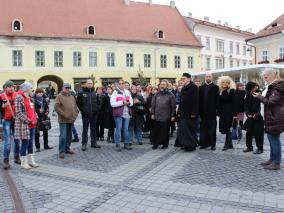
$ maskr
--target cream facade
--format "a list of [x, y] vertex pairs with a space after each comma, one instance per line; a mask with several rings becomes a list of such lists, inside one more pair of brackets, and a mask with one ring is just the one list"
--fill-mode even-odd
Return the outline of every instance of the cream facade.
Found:
[[[0, 39], [0, 84], [2, 85], [8, 78], [19, 83], [23, 81], [29, 81], [35, 86], [43, 81], [52, 81], [56, 83], [60, 89], [63, 82], [70, 82], [75, 88], [93, 75], [98, 85], [110, 83], [117, 79], [122, 78], [130, 82], [139, 77], [137, 72], [143, 72], [145, 78], [149, 80], [153, 85], [158, 83], [159, 79], [166, 78], [173, 81], [179, 79], [183, 72], [197, 72], [201, 70], [200, 47], [145, 43], [131, 42], [94, 40], [82, 39], [61, 39], [10, 37], [1, 36]], [[63, 67], [55, 66], [55, 51], [63, 52]], [[42, 66], [37, 66], [36, 61], [36, 50], [44, 53], [40, 56], [43, 61]], [[74, 60], [78, 55], [74, 57], [74, 52], [80, 53], [81, 62], [81, 66], [74, 66]], [[107, 55], [114, 57], [114, 67], [108, 66]], [[92, 58], [91, 61], [92, 66], [90, 66], [90, 52], [95, 53], [97, 59]], [[127, 53], [128, 55], [128, 65], [127, 62]], [[20, 64], [18, 60], [22, 60]], [[145, 55], [148, 55], [146, 60]], [[162, 62], [164, 67], [162, 68]]]

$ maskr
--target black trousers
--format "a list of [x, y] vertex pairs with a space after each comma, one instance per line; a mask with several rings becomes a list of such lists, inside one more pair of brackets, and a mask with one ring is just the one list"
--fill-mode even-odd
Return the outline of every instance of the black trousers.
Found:
[[[40, 149], [40, 131], [36, 131], [35, 136], [35, 145], [37, 149]], [[48, 146], [48, 130], [44, 130], [46, 131], [43, 131], [43, 138], [44, 144], [44, 148], [47, 148]]]
[[169, 138], [170, 122], [164, 122], [154, 121], [152, 132], [151, 133], [152, 135], [151, 142], [154, 143], [152, 144], [157, 146], [162, 145], [166, 147], [169, 145]]
[[254, 136], [256, 143], [256, 145], [258, 150], [263, 151], [264, 135], [264, 123], [263, 119], [256, 120], [252, 119], [250, 119], [246, 122], [248, 122], [247, 126], [246, 139], [246, 145], [248, 149], [253, 150], [253, 144], [252, 146], [253, 138]]
[[199, 145], [202, 147], [210, 147], [208, 146], [215, 147], [216, 145], [216, 137], [217, 121], [215, 120], [202, 120], [200, 126], [200, 140]]
[[96, 126], [96, 137], [99, 138], [104, 138], [104, 115], [102, 114], [98, 114]]
[[226, 133], [226, 137], [224, 147], [225, 148], [230, 149], [228, 148], [233, 148], [232, 137], [231, 136], [231, 132], [227, 132], [229, 133]]

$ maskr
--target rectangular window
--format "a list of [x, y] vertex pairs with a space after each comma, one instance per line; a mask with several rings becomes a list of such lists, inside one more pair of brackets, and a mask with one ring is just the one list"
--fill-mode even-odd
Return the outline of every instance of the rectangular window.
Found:
[[180, 56], [175, 56], [174, 58], [175, 68], [178, 69], [180, 68], [180, 64], [181, 63], [180, 59], [181, 61]]
[[240, 53], [240, 44], [238, 43], [236, 43], [236, 54], [239, 55]]
[[150, 68], [151, 66], [151, 55], [149, 54], [144, 54], [144, 67], [146, 68]]
[[224, 40], [217, 39], [216, 42], [216, 51], [219, 52], [224, 52]]
[[247, 66], [247, 60], [243, 60], [243, 66]]
[[134, 59], [134, 55], [131, 53], [127, 53], [126, 56], [126, 66], [129, 67], [133, 67], [134, 65], [134, 61], [133, 63]]
[[284, 47], [280, 47], [279, 52], [279, 59], [284, 59]]
[[222, 58], [216, 58], [216, 69], [223, 69], [224, 67], [224, 59]]
[[246, 56], [246, 45], [243, 45], [243, 55]]
[[107, 66], [110, 67], [115, 67], [115, 53], [111, 52], [108, 52], [107, 55]]
[[206, 70], [210, 70], [211, 68], [211, 58], [210, 57], [206, 57]]
[[263, 49], [261, 53], [262, 53], [262, 61], [268, 61], [268, 50], [267, 49]]
[[189, 56], [188, 59], [188, 67], [189, 69], [193, 69], [194, 67], [194, 60], [193, 56]]
[[160, 62], [161, 68], [167, 68], [167, 55], [161, 55], [160, 58]]
[[232, 59], [230, 59], [230, 67], [231, 69], [234, 65], [234, 60]]
[[210, 37], [206, 37], [206, 42], [205, 47], [206, 45], [206, 50], [210, 50]]
[[35, 54], [36, 67], [44, 67], [45, 65], [45, 52], [43, 51], [36, 51]]
[[13, 57], [13, 66], [17, 67], [18, 66], [22, 66], [22, 50], [14, 50], [12, 51]]
[[89, 67], [97, 67], [97, 52], [89, 52]]
[[236, 66], [239, 67], [240, 65], [240, 60], [237, 60], [236, 62]]
[[73, 66], [76, 67], [80, 67], [82, 62], [82, 57], [81, 52], [73, 52]]
[[233, 54], [234, 49], [233, 46], [234, 48], [233, 44], [235, 43], [231, 42], [230, 43], [230, 54]]
[[63, 67], [63, 51], [55, 51], [54, 54], [54, 66], [57, 67]]

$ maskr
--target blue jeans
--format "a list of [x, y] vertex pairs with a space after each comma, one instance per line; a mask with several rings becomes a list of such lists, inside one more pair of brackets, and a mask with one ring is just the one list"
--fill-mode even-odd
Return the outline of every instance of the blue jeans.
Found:
[[275, 134], [277, 135], [267, 133], [267, 137], [269, 141], [270, 145], [270, 160], [275, 164], [280, 164], [281, 162], [281, 147], [280, 134]]
[[[132, 144], [134, 139], [134, 126], [132, 125], [130, 125], [128, 130], [129, 136], [129, 143]], [[139, 144], [142, 144], [142, 129], [140, 126], [137, 130], [137, 139]]]
[[120, 144], [121, 136], [121, 130], [123, 130], [124, 136], [124, 143], [127, 144], [129, 143], [129, 138], [128, 131], [129, 123], [130, 119], [128, 118], [118, 117], [116, 117], [114, 118], [116, 127], [115, 134], [115, 142], [116, 144]]
[[59, 126], [60, 130], [59, 143], [59, 153], [63, 153], [70, 150], [71, 143], [72, 139], [72, 133], [73, 123], [60, 123]]
[[72, 130], [73, 137], [74, 139], [78, 139], [79, 137], [78, 138], [78, 133], [76, 128], [74, 124]]
[[28, 140], [26, 139], [22, 140], [21, 147], [21, 156], [26, 156], [28, 152], [28, 154], [33, 154], [33, 145], [35, 137], [35, 128], [31, 128], [33, 129], [30, 129], [30, 139]]
[[88, 140], [88, 131], [90, 125], [91, 142], [91, 145], [95, 145], [96, 143], [96, 116], [90, 116], [92, 117], [86, 116], [82, 116], [83, 125], [82, 138], [82, 145], [86, 145]]
[[2, 160], [6, 161], [10, 159], [9, 158], [11, 147], [12, 142], [14, 142], [14, 157], [18, 157], [19, 155], [19, 140], [14, 140], [13, 136], [14, 130], [14, 123], [13, 121], [3, 120], [3, 134], [4, 138], [3, 147], [3, 153], [4, 159]]

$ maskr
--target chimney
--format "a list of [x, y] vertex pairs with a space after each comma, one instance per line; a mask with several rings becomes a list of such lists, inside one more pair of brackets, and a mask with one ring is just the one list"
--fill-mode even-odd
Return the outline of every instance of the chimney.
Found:
[[123, 1], [125, 5], [129, 5], [130, 4], [130, 0], [123, 0]]
[[229, 23], [228, 25], [228, 22], [224, 22], [224, 26], [228, 27]]
[[248, 28], [247, 31], [248, 32], [252, 33], [250, 32], [252, 32], [252, 28]]
[[192, 13], [190, 11], [188, 14], [188, 17], [192, 17]]
[[205, 16], [204, 17], [204, 21], [209, 21], [209, 17]]
[[217, 21], [218, 25], [221, 25], [222, 21], [221, 23], [221, 20], [219, 20]]
[[171, 0], [170, 2], [170, 6], [171, 8], [175, 8], [176, 7], [175, 2], [175, 0]]
[[236, 26], [235, 28], [239, 30], [240, 30], [240, 26]]
[[149, 4], [152, 5], [152, 0], [149, 0]]

